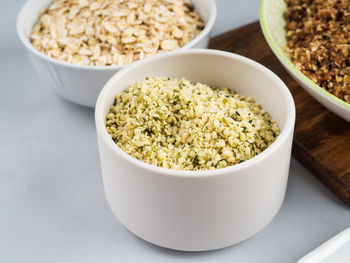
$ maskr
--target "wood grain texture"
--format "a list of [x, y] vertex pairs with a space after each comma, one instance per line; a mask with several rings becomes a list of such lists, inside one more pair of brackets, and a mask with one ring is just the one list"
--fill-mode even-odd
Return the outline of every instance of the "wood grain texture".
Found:
[[350, 206], [350, 124], [328, 110], [306, 93], [289, 75], [284, 69], [272, 52], [265, 40], [259, 24], [256, 22], [224, 34], [211, 39], [210, 48], [232, 52], [245, 56], [259, 62], [267, 67], [277, 74], [286, 84], [292, 93], [296, 106], [296, 122], [293, 145], [293, 155], [303, 164], [309, 169], [325, 184], [332, 190], [346, 203]]

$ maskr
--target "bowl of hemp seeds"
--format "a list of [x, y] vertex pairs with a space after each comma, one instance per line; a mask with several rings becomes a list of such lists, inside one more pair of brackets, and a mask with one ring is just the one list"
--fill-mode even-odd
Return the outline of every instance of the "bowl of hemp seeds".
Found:
[[216, 249], [232, 245], [250, 237], [267, 225], [279, 210], [283, 200], [287, 182], [295, 117], [294, 102], [288, 89], [274, 73], [256, 62], [235, 54], [214, 50], [193, 49], [158, 55], [145, 59], [118, 72], [106, 84], [99, 95], [95, 110], [95, 118], [103, 181], [108, 203], [116, 216], [131, 232], [152, 243], [176, 250], [199, 251]]
[[17, 20], [17, 32], [21, 41], [26, 48], [33, 64], [41, 78], [61, 96], [73, 102], [90, 107], [94, 107], [99, 93], [104, 84], [114, 73], [128, 65], [142, 59], [155, 54], [181, 49], [196, 48], [206, 48], [208, 44], [211, 30], [216, 17], [216, 6], [214, 0], [178, 0], [174, 1], [164, 0], [130, 0], [126, 1], [114, 0], [28, 0], [19, 13]]
[[281, 63], [295, 80], [313, 97], [327, 108], [345, 120], [350, 121], [350, 39], [349, 35], [350, 25], [350, 19], [349, 2], [345, 0], [334, 1], [330, 0], [317, 1], [295, 0], [261, 0], [260, 17], [260, 23], [265, 37], [269, 45]]

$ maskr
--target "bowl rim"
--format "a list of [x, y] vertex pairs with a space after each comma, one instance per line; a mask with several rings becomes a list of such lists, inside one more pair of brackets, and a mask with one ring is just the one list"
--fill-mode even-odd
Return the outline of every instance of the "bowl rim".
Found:
[[350, 104], [349, 104], [327, 91], [322, 88], [310, 79], [299, 70], [295, 66], [282, 49], [278, 45], [272, 36], [266, 21], [265, 12], [265, 3], [269, 0], [261, 0], [260, 5], [260, 9], [259, 13], [260, 17], [260, 23], [264, 36], [272, 50], [275, 54], [288, 68], [296, 74], [298, 78], [309, 86], [318, 91], [329, 99], [333, 100], [338, 105], [344, 106], [345, 108], [350, 110]]
[[[190, 49], [160, 54], [152, 56], [132, 64], [118, 72], [111, 78], [106, 83], [100, 93], [97, 100], [95, 110], [95, 122], [98, 140], [110, 149], [113, 155], [117, 155], [125, 161], [129, 162], [130, 164], [157, 174], [162, 174], [190, 178], [209, 177], [223, 175], [244, 169], [248, 167], [261, 162], [268, 157], [274, 152], [278, 150], [288, 139], [291, 133], [293, 133], [295, 120], [295, 107], [293, 98], [288, 88], [276, 74], [262, 65], [254, 61], [243, 56], [223, 51], [203, 49]], [[261, 153], [246, 161], [235, 165], [213, 170], [190, 171], [170, 169], [156, 166], [137, 159], [126, 153], [113, 142], [105, 127], [105, 116], [103, 113], [105, 102], [110, 90], [118, 80], [120, 78], [127, 73], [145, 64], [152, 63], [153, 61], [162, 60], [172, 57], [185, 55], [211, 55], [224, 57], [240, 61], [253, 67], [265, 74], [274, 81], [281, 92], [285, 102], [286, 108], [286, 116], [283, 127], [280, 134], [274, 142], [266, 149]]]
[[[22, 7], [17, 17], [16, 24], [16, 30], [20, 40], [25, 47], [33, 54], [43, 59], [58, 65], [72, 68], [77, 69], [85, 70], [110, 71], [114, 71], [119, 70], [123, 68], [138, 61], [135, 61], [129, 64], [121, 65], [103, 66], [83, 65], [75, 64], [53, 58], [43, 53], [34, 47], [29, 40], [29, 38], [25, 36], [23, 28], [23, 21], [27, 11], [29, 7], [39, 0], [28, 0]], [[207, 0], [210, 4], [210, 12], [208, 21], [205, 25], [204, 29], [193, 39], [185, 45], [179, 48], [178, 50], [188, 49], [191, 48], [199, 42], [208, 35], [209, 35], [213, 27], [217, 14], [217, 8], [215, 0]], [[173, 52], [177, 50], [175, 50], [168, 52]]]

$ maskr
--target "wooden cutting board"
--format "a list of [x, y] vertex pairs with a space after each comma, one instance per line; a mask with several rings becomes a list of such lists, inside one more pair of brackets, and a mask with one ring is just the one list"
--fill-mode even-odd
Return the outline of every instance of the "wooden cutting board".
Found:
[[286, 84], [292, 93], [296, 106], [296, 122], [293, 145], [293, 155], [346, 203], [350, 206], [350, 124], [336, 115], [329, 111], [310, 96], [294, 81], [284, 69], [272, 52], [264, 38], [258, 22], [256, 22], [226, 33], [211, 39], [210, 48], [227, 51], [242, 55], [257, 61], [270, 69], [280, 77]]

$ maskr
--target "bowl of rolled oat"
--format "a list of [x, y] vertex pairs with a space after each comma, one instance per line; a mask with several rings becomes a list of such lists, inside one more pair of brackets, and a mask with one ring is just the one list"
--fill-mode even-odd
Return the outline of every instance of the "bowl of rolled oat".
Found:
[[90, 107], [94, 107], [98, 95], [105, 82], [115, 73], [127, 65], [151, 55], [178, 49], [199, 48], [206, 48], [208, 44], [211, 30], [216, 17], [216, 6], [214, 0], [195, 0], [191, 1], [183, 0], [172, 1], [168, 0], [131, 0], [127, 1], [109, 0], [29, 0], [22, 8], [17, 19], [17, 32], [21, 41], [25, 47], [33, 64], [41, 78], [61, 96], [73, 102]]
[[112, 210], [121, 223], [132, 232], [143, 239], [161, 246], [178, 250], [197, 251], [217, 249], [235, 244], [250, 237], [265, 227], [277, 213], [283, 201], [287, 183], [295, 116], [294, 102], [289, 90], [275, 74], [256, 62], [235, 54], [214, 50], [192, 49], [157, 55], [138, 62], [120, 71], [107, 82], [99, 95], [95, 109], [95, 118], [103, 181], [107, 200]]
[[267, 41], [274, 53], [293, 78], [314, 98], [330, 110], [344, 119], [350, 122], [350, 38], [348, 33], [350, 29], [350, 23], [349, 0], [334, 1], [330, 0], [318, 1], [274, 0], [262, 0], [260, 11], [260, 22], [262, 30]]

